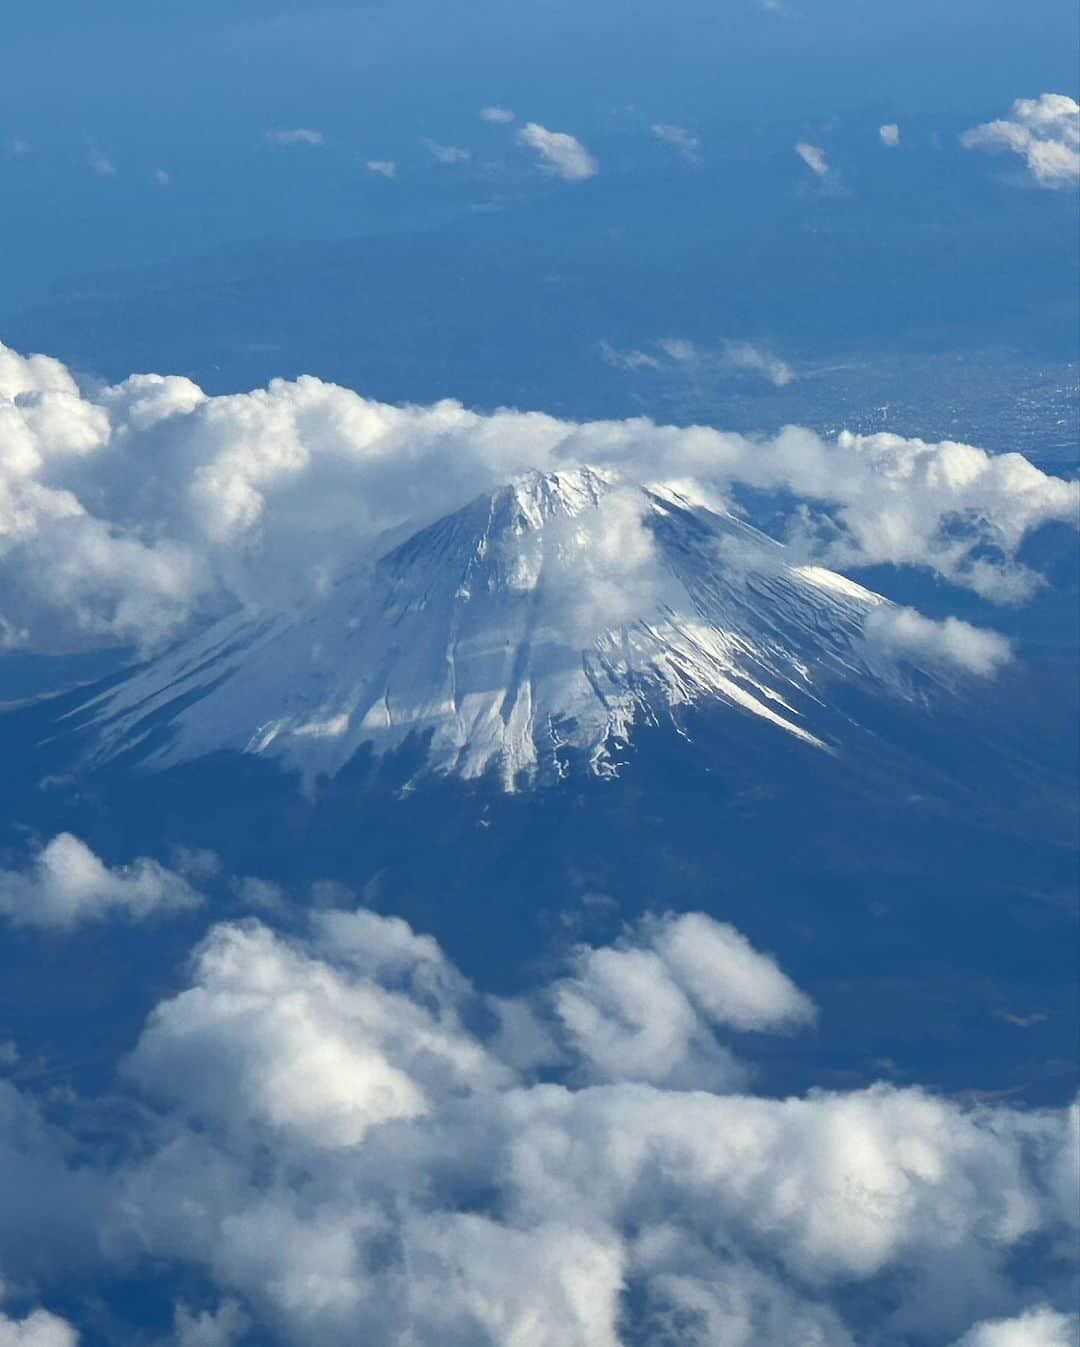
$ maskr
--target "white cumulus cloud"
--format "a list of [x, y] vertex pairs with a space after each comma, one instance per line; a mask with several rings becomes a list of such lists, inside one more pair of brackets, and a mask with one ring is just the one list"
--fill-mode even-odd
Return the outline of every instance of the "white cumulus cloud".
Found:
[[881, 140], [884, 145], [890, 148], [895, 148], [900, 144], [901, 138], [900, 125], [893, 123], [888, 124], [883, 124], [879, 129], [879, 135]]
[[983, 124], [964, 133], [960, 140], [966, 148], [1017, 154], [1024, 160], [1031, 180], [1042, 188], [1059, 189], [1076, 185], [1080, 180], [1080, 104], [1068, 95], [1047, 93], [1035, 99], [1019, 99], [1014, 102], [1011, 117]]
[[[1020, 601], [1039, 583], [1016, 555], [1031, 532], [1052, 521], [1076, 524], [1080, 487], [1041, 471], [1017, 453], [996, 455], [958, 442], [931, 443], [887, 434], [826, 437], [791, 425], [772, 438], [751, 438], [706, 427], [662, 427], [644, 418], [583, 424], [511, 409], [481, 415], [448, 400], [429, 407], [391, 407], [309, 376], [241, 394], [208, 397], [188, 379], [139, 374], [111, 387], [80, 387], [61, 363], [42, 356], [24, 358], [0, 345], [0, 642], [35, 651], [126, 645], [155, 651], [193, 626], [239, 605], [252, 613], [324, 596], [345, 567], [358, 565], [386, 530], [422, 527], [521, 473], [592, 466], [632, 485], [676, 480], [691, 484], [701, 498], [722, 500], [742, 486], [796, 500], [786, 505], [788, 533], [806, 559], [840, 569], [885, 563], [918, 566], [994, 600]], [[791, 372], [776, 356], [735, 342], [708, 356], [686, 342], [666, 342], [655, 355], [679, 367], [747, 371], [782, 385]], [[614, 537], [636, 538], [634, 520], [613, 503], [605, 518]], [[623, 586], [649, 579], [648, 564], [624, 569]]]
[[990, 1321], [978, 1325], [965, 1334], [955, 1347], [1072, 1347], [1080, 1337], [1080, 1315], [1058, 1313], [1048, 1307], [1040, 1307], [1015, 1317]]
[[[238, 1126], [249, 1121], [326, 1146], [355, 1146], [370, 1128], [393, 1119], [418, 1118], [431, 1110], [434, 1099], [501, 1083], [506, 1071], [462, 1030], [451, 1000], [430, 1011], [408, 994], [383, 989], [378, 978], [394, 961], [364, 965], [374, 937], [393, 938], [401, 924], [384, 934], [377, 919], [362, 913], [355, 934], [341, 918], [333, 928], [343, 946], [340, 968], [315, 958], [275, 936], [261, 923], [216, 927], [196, 957], [197, 985], [156, 1010], [131, 1060], [131, 1070], [143, 1084], [174, 1100], [188, 1113]], [[407, 969], [423, 963], [426, 949], [411, 938], [397, 956]]]
[[0, 914], [16, 924], [63, 930], [116, 914], [139, 920], [154, 913], [182, 910], [197, 906], [201, 900], [184, 877], [165, 868], [152, 859], [141, 858], [128, 865], [110, 869], [78, 838], [69, 833], [60, 833], [39, 851], [26, 869], [0, 871]]
[[543, 171], [568, 182], [585, 181], [598, 173], [598, 163], [581, 142], [571, 134], [551, 131], [535, 122], [529, 122], [516, 133], [520, 142], [535, 150], [539, 157]]
[[[651, 918], [616, 946], [578, 953], [568, 974], [529, 998], [527, 1009], [551, 1035], [545, 1078], [532, 1082], [498, 1057], [503, 1039], [478, 1037], [476, 995], [430, 940], [373, 913], [339, 911], [319, 917], [309, 938], [284, 938], [255, 923], [214, 928], [194, 965], [192, 985], [152, 1015], [129, 1068], [171, 1110], [168, 1136], [115, 1175], [118, 1197], [107, 1222], [108, 1246], [123, 1250], [135, 1231], [143, 1254], [193, 1263], [292, 1343], [397, 1342], [403, 1334], [457, 1345], [524, 1340], [547, 1347], [623, 1347], [631, 1340], [696, 1343], [807, 1340], [849, 1347], [898, 1312], [925, 1340], [953, 1341], [987, 1318], [978, 1305], [1016, 1303], [1008, 1262], [1034, 1238], [1067, 1239], [1075, 1181], [1069, 1169], [1074, 1121], [1062, 1113], [964, 1107], [920, 1092], [886, 1087], [781, 1100], [726, 1093], [733, 1081], [662, 1069], [665, 1037], [678, 1063], [688, 1015], [735, 1032], [789, 1027], [808, 1021], [810, 1005], [776, 966], [735, 932], [702, 916]], [[594, 1022], [566, 1035], [567, 991], [592, 1007]], [[846, 1293], [862, 1284], [870, 1311]], [[960, 1278], [972, 1295], [949, 1294]]]
[[739, 933], [698, 913], [648, 920], [614, 947], [580, 949], [575, 956], [572, 975], [554, 985], [550, 993], [556, 1019], [590, 1080], [637, 1080], [713, 1089], [730, 1089], [745, 1083], [745, 1069], [714, 1036], [718, 1026], [739, 1030], [777, 1030], [808, 1023], [814, 1016], [813, 1006], [768, 957], [754, 950]]
[[0, 1347], [77, 1347], [80, 1336], [69, 1322], [43, 1309], [37, 1309], [22, 1318], [13, 1318], [0, 1311]]
[[[0, 1081], [0, 1265], [67, 1291], [74, 1266], [86, 1274], [200, 1277], [219, 1308], [176, 1313], [178, 1347], [231, 1342], [245, 1330], [301, 1347], [434, 1341], [456, 1347], [487, 1341], [553, 1347], [810, 1342], [826, 1347], [941, 1342], [973, 1347], [1057, 1347], [1068, 1320], [1069, 1278], [1056, 1259], [1076, 1236], [1078, 1111], [963, 1103], [889, 1086], [776, 1099], [660, 1069], [665, 1031], [679, 1056], [685, 1012], [663, 1009], [655, 1026], [647, 1013], [674, 990], [709, 1031], [731, 1034], [799, 1027], [811, 1007], [778, 966], [730, 928], [697, 914], [648, 918], [613, 946], [578, 952], [565, 975], [511, 1002], [547, 1036], [546, 1052], [519, 1066], [505, 1054], [506, 1028], [431, 939], [371, 911], [318, 912], [307, 930], [284, 935], [254, 920], [214, 926], [194, 957], [187, 986], [151, 1013], [125, 1073], [145, 1095], [105, 1157], [87, 1158], [10, 1085]], [[611, 1042], [626, 1040], [595, 1072], [597, 1034], [567, 1035], [561, 998], [568, 987], [594, 1007]], [[1044, 1283], [1037, 1311], [1024, 1288], [1034, 1274]]]

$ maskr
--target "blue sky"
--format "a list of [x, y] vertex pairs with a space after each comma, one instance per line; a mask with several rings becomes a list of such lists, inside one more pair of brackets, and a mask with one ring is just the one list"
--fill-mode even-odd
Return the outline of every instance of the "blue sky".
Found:
[[[204, 250], [226, 240], [338, 236], [424, 218], [447, 208], [446, 171], [423, 149], [424, 138], [469, 148], [478, 159], [523, 167], [523, 155], [508, 155], [506, 130], [477, 123], [483, 105], [510, 103], [522, 118], [570, 132], [606, 152], [605, 171], [630, 170], [645, 152], [637, 139], [654, 122], [690, 125], [712, 159], [847, 125], [899, 119], [950, 144], [963, 127], [1004, 113], [1014, 97], [1075, 88], [1076, 14], [1069, 3], [872, 6], [841, 0], [809, 7], [687, 2], [664, 7], [514, 3], [450, 6], [409, 1], [391, 5], [208, 5], [185, 6], [183, 22], [166, 21], [144, 4], [41, 4], [7, 17], [0, 106], [0, 187], [8, 202], [8, 239], [16, 260], [10, 284], [19, 303], [39, 297], [56, 277]], [[298, 144], [286, 154], [266, 143], [267, 131], [314, 127], [327, 138], [322, 153]], [[396, 200], [363, 169], [367, 159], [397, 159], [409, 184]], [[170, 175], [168, 191], [154, 179], [158, 169]]]

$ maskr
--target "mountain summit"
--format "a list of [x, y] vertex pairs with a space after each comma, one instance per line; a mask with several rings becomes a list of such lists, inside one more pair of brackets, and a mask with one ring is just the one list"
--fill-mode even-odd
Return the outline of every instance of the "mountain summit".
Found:
[[785, 547], [680, 485], [628, 486], [612, 474], [583, 469], [547, 474], [529, 473], [416, 531], [399, 533], [299, 609], [230, 614], [135, 670], [86, 707], [100, 759], [138, 748], [150, 765], [166, 766], [224, 749], [274, 756], [309, 780], [339, 771], [365, 743], [380, 755], [420, 736], [433, 771], [475, 777], [495, 769], [507, 789], [565, 773], [576, 757], [597, 774], [611, 774], [636, 722], [679, 724], [680, 707], [709, 702], [761, 720], [815, 752], [834, 750], [840, 718], [829, 712], [829, 687], [839, 679], [901, 697], [913, 694], [910, 673], [867, 637], [867, 617], [893, 605], [833, 571], [793, 561]]

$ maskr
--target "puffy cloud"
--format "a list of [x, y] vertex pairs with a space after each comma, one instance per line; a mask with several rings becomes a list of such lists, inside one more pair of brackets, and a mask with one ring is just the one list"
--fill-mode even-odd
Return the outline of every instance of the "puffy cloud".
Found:
[[325, 137], [321, 131], [300, 127], [298, 128], [273, 130], [267, 132], [267, 139], [273, 143], [282, 146], [306, 145], [316, 147], [325, 144]]
[[870, 645], [896, 657], [911, 659], [920, 664], [942, 663], [979, 677], [992, 677], [1013, 658], [1009, 642], [998, 633], [976, 627], [954, 617], [937, 622], [910, 608], [881, 605], [868, 614], [865, 625], [865, 636]]
[[654, 123], [651, 128], [652, 133], [656, 138], [675, 149], [683, 158], [692, 163], [700, 163], [700, 139], [687, 129], [674, 125], [662, 123]]
[[901, 134], [899, 125], [892, 123], [882, 125], [879, 129], [879, 135], [882, 142], [886, 147], [895, 148], [900, 144]]
[[464, 1345], [476, 1341], [556, 1347], [622, 1347], [617, 1325], [624, 1272], [624, 1255], [619, 1239], [552, 1220], [529, 1230], [519, 1230], [479, 1215], [445, 1213], [415, 1222], [409, 1231], [411, 1256], [428, 1265], [428, 1273], [411, 1284], [416, 1319], [431, 1331], [438, 1324], [440, 1340]]
[[834, 1312], [827, 1306], [795, 1294], [779, 1280], [748, 1261], [732, 1257], [711, 1257], [704, 1248], [690, 1246], [671, 1227], [650, 1231], [640, 1252], [657, 1266], [651, 1277], [647, 1340], [659, 1347], [752, 1347], [756, 1344], [800, 1343], [811, 1347], [854, 1347], [854, 1341]]
[[[376, 978], [403, 966], [413, 972], [432, 957], [426, 946], [411, 937], [401, 941], [403, 923], [384, 932], [377, 918], [364, 913], [351, 924], [338, 918], [332, 927], [342, 943], [341, 967], [318, 960], [276, 937], [260, 923], [216, 927], [195, 958], [196, 985], [157, 1009], [131, 1058], [130, 1069], [142, 1084], [176, 1101], [185, 1112], [239, 1126], [249, 1122], [328, 1146], [355, 1146], [370, 1128], [390, 1120], [423, 1116], [440, 1096], [499, 1084], [505, 1070], [460, 1028], [452, 1002], [440, 1001], [432, 1011], [407, 994], [386, 989]], [[384, 958], [373, 957], [371, 936], [382, 938]]]
[[496, 105], [491, 105], [483, 108], [479, 114], [482, 120], [492, 124], [509, 124], [515, 120], [515, 113], [507, 108]]
[[[1080, 486], [1047, 476], [1019, 454], [992, 455], [975, 447], [951, 441], [934, 444], [884, 433], [866, 436], [843, 432], [835, 440], [836, 455], [821, 455], [802, 429], [787, 427], [772, 443], [760, 485], [775, 483], [777, 475], [786, 477], [793, 491], [804, 498], [837, 501], [827, 532], [838, 523], [841, 532], [827, 541], [809, 509], [801, 519], [810, 536], [817, 535], [821, 555], [837, 566], [885, 563], [925, 567], [994, 601], [1013, 602], [1026, 598], [1039, 583], [1039, 578], [1016, 561], [1016, 551], [1028, 533], [1053, 519], [1075, 525]], [[825, 483], [826, 458], [832, 458], [832, 469], [853, 474], [838, 489]]]
[[964, 133], [960, 141], [966, 148], [1013, 153], [1023, 158], [1032, 181], [1042, 188], [1057, 189], [1075, 185], [1080, 181], [1080, 104], [1068, 95], [1048, 93], [1034, 99], [1019, 99], [1014, 102], [1011, 119], [1003, 119], [983, 124]]
[[961, 1338], [955, 1347], [1072, 1347], [1080, 1335], [1080, 1317], [1058, 1313], [1043, 1306], [1013, 1318], [988, 1321], [973, 1328]]
[[67, 1321], [45, 1310], [37, 1309], [21, 1319], [15, 1319], [0, 1311], [0, 1347], [77, 1347], [80, 1335]]
[[[843, 433], [830, 440], [797, 426], [758, 440], [703, 427], [661, 427], [646, 419], [579, 423], [509, 409], [482, 416], [448, 400], [429, 407], [392, 407], [310, 377], [211, 399], [188, 379], [140, 374], [112, 387], [80, 389], [62, 364], [41, 356], [23, 358], [0, 345], [0, 637], [5, 644], [54, 650], [129, 644], [153, 652], [195, 623], [239, 605], [254, 612], [327, 596], [344, 569], [362, 565], [377, 540], [398, 529], [419, 529], [526, 470], [554, 471], [590, 464], [630, 484], [679, 480], [714, 500], [745, 486], [797, 499], [788, 513], [789, 536], [807, 558], [840, 568], [881, 563], [920, 566], [996, 600], [1022, 600], [1039, 580], [1016, 559], [1024, 539], [1048, 521], [1076, 522], [1080, 486], [1044, 473], [1018, 454], [992, 455], [970, 445]], [[790, 372], [775, 356], [737, 342], [711, 353], [672, 339], [647, 356], [680, 369], [748, 370], [782, 383]], [[635, 532], [630, 512], [615, 520], [615, 503], [606, 521], [630, 540]], [[651, 568], [630, 566], [621, 585], [646, 581]]]
[[[699, 916], [652, 918], [611, 949], [578, 952], [569, 975], [531, 997], [530, 1008], [559, 1037], [568, 989], [590, 1001], [621, 1045], [581, 1082], [578, 1067], [598, 1060], [572, 1033], [548, 1060], [549, 1082], [530, 1085], [465, 1025], [479, 1019], [471, 990], [434, 944], [397, 920], [341, 911], [319, 915], [307, 940], [286, 940], [258, 926], [215, 928], [195, 963], [193, 986], [155, 1011], [131, 1062], [136, 1079], [199, 1122], [196, 1130], [168, 1128], [158, 1149], [124, 1166], [106, 1243], [122, 1250], [137, 1230], [139, 1248], [154, 1257], [192, 1261], [292, 1342], [390, 1342], [405, 1333], [462, 1347], [476, 1341], [616, 1347], [634, 1340], [706, 1344], [806, 1340], [849, 1347], [871, 1327], [857, 1297], [833, 1293], [862, 1282], [883, 1343], [892, 1317], [927, 1340], [951, 1341], [980, 1321], [979, 1304], [1010, 1304], [1009, 1258], [1036, 1238], [1064, 1239], [1075, 1179], [1065, 1177], [1072, 1123], [1063, 1115], [961, 1105], [890, 1087], [785, 1100], [720, 1094], [661, 1070], [663, 1028], [680, 1022], [661, 1001], [676, 990], [700, 1019], [738, 1029], [777, 1028], [806, 1021], [810, 1005], [775, 966], [733, 931]], [[636, 1034], [657, 1035], [643, 1053]]]
[[[252, 1320], [255, 1332], [310, 1347], [341, 1342], [535, 1343], [536, 1347], [625, 1347], [634, 1342], [704, 1344], [805, 1341], [833, 1347], [961, 1341], [964, 1347], [1053, 1344], [1062, 1318], [1049, 1309], [1026, 1315], [1022, 1277], [1042, 1275], [1049, 1306], [1076, 1226], [1076, 1112], [972, 1106], [888, 1086], [786, 1099], [722, 1093], [651, 1069], [643, 1081], [633, 1024], [652, 1034], [632, 996], [656, 1004], [655, 981], [679, 992], [701, 1023], [731, 1031], [784, 1028], [807, 1020], [811, 1007], [777, 966], [730, 929], [697, 915], [650, 918], [608, 950], [578, 951], [566, 976], [516, 1003], [551, 1033], [541, 1072], [499, 1060], [504, 1039], [481, 999], [433, 942], [396, 919], [341, 910], [317, 912], [306, 935], [282, 936], [255, 922], [215, 926], [194, 958], [190, 986], [157, 1007], [130, 1061], [128, 1074], [159, 1103], [126, 1113], [132, 1132], [91, 1175], [72, 1171], [62, 1144], [13, 1088], [0, 1083], [0, 1258], [32, 1254], [59, 1285], [77, 1261], [98, 1271], [185, 1268], [203, 1274], [223, 1299], [217, 1312], [176, 1311], [178, 1347], [228, 1343]], [[561, 1018], [560, 995], [573, 985], [631, 1040], [590, 1074]], [[1003, 1313], [1045, 1337], [984, 1337]], [[633, 966], [642, 955], [652, 960], [648, 979]]]
[[396, 161], [385, 159], [371, 159], [366, 162], [366, 168], [373, 174], [389, 179], [394, 179], [397, 175], [397, 168]]
[[643, 923], [642, 933], [646, 944], [656, 952], [671, 976], [686, 991], [710, 1020], [743, 1031], [774, 1031], [807, 1024], [814, 1018], [814, 1008], [806, 996], [792, 983], [771, 958], [756, 951], [738, 931], [696, 912], [679, 916], [673, 915]]
[[517, 132], [519, 141], [537, 152], [544, 172], [568, 182], [579, 182], [595, 176], [598, 171], [598, 162], [575, 137], [566, 133], [554, 132], [534, 122], [529, 122]]
[[800, 142], [795, 145], [795, 152], [808, 168], [817, 176], [823, 178], [829, 175], [830, 170], [825, 151], [820, 147], [804, 142]]
[[24, 871], [0, 871], [0, 913], [15, 924], [67, 931], [80, 924], [116, 914], [139, 920], [156, 913], [190, 909], [202, 900], [184, 877], [147, 858], [140, 858], [130, 865], [109, 869], [78, 837], [61, 832], [39, 851]]
[[744, 1030], [782, 1029], [810, 1021], [814, 1007], [769, 958], [755, 951], [739, 933], [698, 913], [649, 920], [617, 947], [578, 950], [572, 976], [557, 983], [550, 993], [556, 1016], [591, 1080], [637, 1080], [723, 1090], [745, 1082], [745, 1070], [714, 1037], [715, 1025]]

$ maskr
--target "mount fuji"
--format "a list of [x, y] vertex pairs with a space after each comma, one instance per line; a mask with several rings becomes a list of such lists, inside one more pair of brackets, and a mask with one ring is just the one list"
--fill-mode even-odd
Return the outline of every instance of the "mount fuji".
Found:
[[629, 486], [611, 473], [582, 469], [527, 474], [423, 527], [395, 531], [311, 600], [272, 611], [234, 611], [131, 672], [78, 709], [99, 762], [134, 753], [151, 767], [167, 767], [225, 749], [274, 758], [307, 781], [334, 776], [367, 744], [378, 757], [417, 740], [429, 771], [467, 778], [495, 775], [507, 791], [565, 776], [575, 761], [599, 777], [615, 774], [635, 726], [670, 724], [684, 734], [683, 711], [707, 705], [759, 721], [814, 754], [840, 752], [851, 719], [834, 701], [834, 689], [855, 685], [861, 695], [918, 704], [954, 678], [930, 656], [913, 664], [869, 639], [866, 619], [895, 605], [835, 572], [797, 561], [786, 548], [723, 507], [701, 500], [684, 484]]
[[[1007, 1016], [1040, 1013], [1047, 1061], [1068, 1058], [1075, 1028], [1070, 898], [1076, 878], [1075, 691], [1069, 670], [1027, 647], [993, 679], [978, 679], [940, 654], [941, 643], [887, 640], [910, 610], [800, 556], [684, 482], [639, 485], [605, 471], [578, 469], [520, 475], [435, 518], [423, 517], [350, 547], [332, 581], [315, 590], [299, 570], [289, 597], [222, 615], [154, 657], [7, 707], [0, 806], [42, 839], [67, 830], [104, 856], [158, 855], [187, 871], [245, 877], [221, 899], [227, 912], [273, 911], [285, 922], [304, 905], [365, 903], [433, 934], [467, 976], [507, 996], [559, 950], [617, 940], [622, 927], [669, 903], [731, 922], [761, 949], [784, 949], [785, 963], [841, 1033], [814, 1049], [778, 1041], [769, 1068], [779, 1090], [866, 1079], [881, 1058], [916, 1061], [920, 1079], [959, 1090], [974, 1076], [1006, 1090], [1031, 1082], [1030, 1041]], [[141, 980], [170, 978], [198, 921], [198, 911], [162, 926], [149, 964], [136, 923], [103, 925], [95, 946], [71, 942], [70, 986], [108, 1003], [118, 1041], [138, 1032]], [[38, 963], [15, 953], [1, 969], [12, 1001], [37, 1009]], [[944, 1026], [962, 1037], [964, 1053], [937, 1052]], [[1032, 1097], [1053, 1098], [1057, 1079], [1048, 1066]], [[95, 1057], [100, 1019], [86, 1018], [86, 1057]], [[993, 973], [1007, 953], [1013, 982], [1004, 990]], [[931, 945], [942, 952], [932, 968], [912, 961]], [[267, 560], [274, 586], [288, 567], [279, 555]]]

